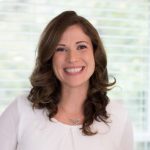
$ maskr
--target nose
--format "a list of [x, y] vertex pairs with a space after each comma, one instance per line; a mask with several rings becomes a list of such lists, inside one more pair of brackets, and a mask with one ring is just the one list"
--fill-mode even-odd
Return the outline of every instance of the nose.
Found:
[[67, 60], [70, 64], [71, 63], [77, 62], [79, 59], [79, 54], [77, 50], [70, 50], [68, 51]]

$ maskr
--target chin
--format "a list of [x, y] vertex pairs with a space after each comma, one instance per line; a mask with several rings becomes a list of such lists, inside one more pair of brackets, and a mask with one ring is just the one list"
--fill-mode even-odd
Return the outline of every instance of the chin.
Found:
[[87, 87], [89, 82], [88, 81], [84, 82], [77, 82], [73, 81], [75, 82], [70, 82], [65, 84], [67, 87], [74, 88]]

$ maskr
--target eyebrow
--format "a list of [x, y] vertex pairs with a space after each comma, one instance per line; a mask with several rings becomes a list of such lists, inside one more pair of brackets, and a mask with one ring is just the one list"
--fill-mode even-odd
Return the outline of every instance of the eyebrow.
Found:
[[[86, 41], [80, 41], [76, 42], [76, 44], [85, 43], [90, 44]], [[59, 43], [58, 45], [60, 46], [64, 46], [65, 47], [67, 45]]]
[[90, 44], [86, 41], [79, 41], [75, 43], [77, 44], [81, 43], [85, 43]]
[[57, 44], [60, 46], [67, 46], [64, 44]]

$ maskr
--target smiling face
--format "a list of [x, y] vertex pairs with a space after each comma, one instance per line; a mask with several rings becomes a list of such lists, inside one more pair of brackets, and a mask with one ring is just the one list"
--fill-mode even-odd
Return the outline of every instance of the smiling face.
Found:
[[71, 87], [88, 86], [89, 80], [89, 79], [93, 73], [95, 68], [95, 64], [92, 43], [89, 37], [83, 32], [82, 28], [78, 25], [73, 25], [69, 27], [68, 27], [62, 35], [62, 36], [56, 48], [53, 58], [52, 62], [53, 64], [53, 69], [56, 76], [60, 82], [63, 88], [65, 86]]

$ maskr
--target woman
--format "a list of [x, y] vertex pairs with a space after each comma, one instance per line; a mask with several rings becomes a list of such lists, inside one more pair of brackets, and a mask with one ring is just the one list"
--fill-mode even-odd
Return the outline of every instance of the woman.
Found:
[[42, 33], [38, 48], [38, 54], [34, 71], [31, 76], [31, 80], [32, 88], [28, 95], [19, 96], [5, 111], [0, 118], [0, 147], [4, 150], [85, 150], [132, 150], [133, 146], [132, 129], [127, 113], [120, 105], [114, 102], [110, 102], [106, 92], [116, 83], [114, 82], [109, 84], [107, 72], [107, 61], [104, 48], [98, 33], [91, 23], [84, 18], [78, 15], [73, 11], [65, 11], [56, 17], [50, 22]]

